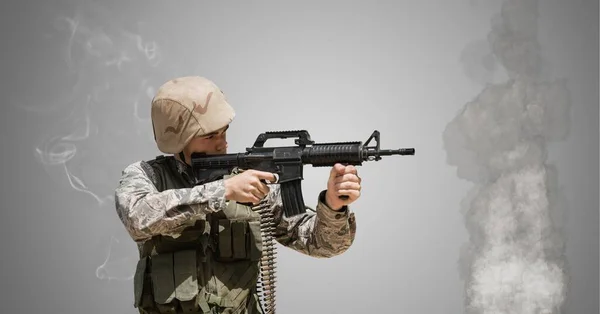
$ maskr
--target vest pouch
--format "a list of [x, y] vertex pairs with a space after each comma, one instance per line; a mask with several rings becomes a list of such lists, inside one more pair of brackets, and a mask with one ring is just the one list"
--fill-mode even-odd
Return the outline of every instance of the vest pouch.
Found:
[[193, 227], [186, 228], [180, 235], [179, 237], [159, 236], [155, 237], [152, 241], [148, 241], [148, 245], [153, 247], [144, 250], [149, 253], [153, 250], [159, 254], [185, 250], [195, 250], [200, 247], [204, 251], [210, 243], [210, 239], [211, 227], [209, 222], [205, 220], [198, 220]]
[[211, 261], [209, 268], [210, 278], [206, 283], [201, 299], [206, 305], [220, 313], [243, 314], [255, 313], [247, 311], [252, 310], [253, 306], [252, 294], [255, 293], [255, 289], [259, 273], [259, 262], [246, 260], [223, 262]]
[[168, 313], [174, 313], [179, 304], [184, 312], [195, 312], [199, 309], [195, 300], [199, 290], [197, 272], [197, 252], [194, 250], [184, 250], [171, 253], [158, 254], [151, 257], [151, 269], [152, 289], [155, 305], [157, 309], [161, 314]]
[[175, 283], [175, 298], [180, 301], [182, 307], [190, 309], [189, 308], [195, 304], [194, 300], [198, 293], [199, 289], [198, 281], [196, 251], [194, 250], [185, 250], [185, 251], [174, 252], [174, 269], [173, 271]]
[[172, 301], [175, 299], [175, 285], [173, 269], [174, 261], [174, 253], [163, 253], [151, 257], [151, 276], [154, 300], [157, 310], [161, 313], [175, 313], [175, 306]]
[[217, 245], [216, 260], [222, 262], [229, 262], [249, 260], [258, 260], [260, 257], [261, 242], [260, 223], [256, 221], [240, 221], [225, 219], [219, 219], [216, 233]]

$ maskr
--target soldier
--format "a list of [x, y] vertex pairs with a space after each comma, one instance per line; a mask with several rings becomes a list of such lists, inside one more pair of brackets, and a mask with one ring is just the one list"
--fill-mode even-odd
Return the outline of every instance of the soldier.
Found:
[[[155, 139], [159, 150], [165, 154], [152, 160], [133, 163], [124, 169], [115, 193], [117, 213], [129, 234], [138, 246], [140, 256], [134, 278], [134, 306], [142, 313], [210, 313], [247, 314], [262, 313], [256, 286], [260, 273], [259, 262], [269, 248], [263, 248], [260, 227], [260, 214], [247, 204], [263, 204], [273, 218], [275, 239], [284, 246], [313, 257], [324, 258], [344, 253], [353, 242], [356, 228], [354, 216], [348, 206], [359, 198], [361, 187], [356, 167], [337, 164], [331, 169], [326, 189], [319, 193], [315, 210], [293, 217], [284, 217], [279, 186], [273, 173], [241, 169], [220, 177], [199, 181], [192, 173], [190, 159], [191, 153], [224, 154], [227, 149], [226, 132], [235, 114], [221, 90], [211, 81], [203, 77], [191, 76], [171, 80], [160, 87], [152, 102], [151, 115]], [[348, 199], [342, 200], [338, 195], [349, 195]]]

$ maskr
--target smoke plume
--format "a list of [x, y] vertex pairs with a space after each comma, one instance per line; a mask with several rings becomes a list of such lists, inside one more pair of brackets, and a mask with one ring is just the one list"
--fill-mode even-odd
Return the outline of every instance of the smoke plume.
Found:
[[492, 21], [492, 26], [487, 38], [491, 53], [509, 78], [504, 82], [486, 85], [480, 94], [466, 104], [446, 128], [443, 138], [449, 164], [457, 167], [457, 176], [474, 183], [473, 189], [463, 201], [464, 217], [470, 240], [461, 253], [461, 273], [465, 281], [465, 312], [470, 313], [559, 313], [566, 300], [567, 284], [566, 260], [564, 256], [564, 239], [561, 232], [561, 220], [566, 208], [560, 202], [556, 171], [547, 162], [547, 146], [549, 142], [564, 140], [569, 132], [570, 97], [564, 79], [545, 79], [542, 74], [542, 57], [537, 37], [538, 0], [507, 0], [502, 5], [501, 11]]
[[[114, 221], [114, 199], [115, 176], [119, 174], [119, 169], [131, 159], [130, 154], [135, 154], [131, 144], [138, 144], [143, 140], [152, 143], [152, 133], [148, 131], [151, 124], [146, 110], [156, 87], [162, 80], [164, 70], [160, 66], [164, 58], [164, 52], [161, 45], [142, 33], [151, 33], [146, 25], [127, 18], [120, 18], [118, 14], [101, 3], [92, 1], [79, 1], [73, 13], [65, 12], [55, 19], [52, 27], [48, 27], [48, 38], [52, 39], [52, 45], [60, 45], [59, 73], [67, 79], [67, 89], [56, 92], [56, 96], [47, 96], [41, 101], [26, 105], [19, 103], [20, 109], [37, 114], [49, 121], [54, 121], [59, 115], [60, 121], [45, 129], [33, 151], [37, 159], [58, 183], [66, 182], [73, 190], [90, 196], [87, 202], [80, 202], [79, 208], [90, 211], [89, 221]], [[129, 265], [137, 260], [137, 254], [127, 234], [121, 234], [122, 240], [105, 226], [96, 231], [109, 239], [100, 244], [105, 247], [106, 257], [100, 261], [96, 271], [96, 278], [103, 280], [132, 280], [133, 271]]]
[[[139, 134], [147, 134], [148, 119], [140, 116], [140, 107], [151, 99], [154, 90], [149, 78], [156, 70], [162, 59], [162, 52], [155, 41], [149, 41], [138, 34], [128, 30], [110, 11], [95, 3], [84, 1], [79, 3], [78, 9], [74, 16], [64, 16], [55, 20], [56, 34], [51, 35], [55, 42], [63, 46], [61, 58], [64, 62], [64, 70], [73, 83], [70, 89], [54, 101], [46, 101], [27, 106], [21, 105], [20, 109], [44, 115], [53, 112], [61, 112], [65, 115], [53, 128], [41, 136], [40, 142], [34, 149], [38, 161], [48, 168], [62, 167], [69, 185], [75, 190], [91, 195], [99, 206], [113, 205], [112, 195], [114, 183], [107, 175], [107, 169], [100, 169], [99, 165], [106, 165], [106, 160], [115, 160], [107, 151], [119, 151], [116, 145], [128, 140], [134, 142], [139, 139]], [[151, 140], [148, 134], [145, 139]]]

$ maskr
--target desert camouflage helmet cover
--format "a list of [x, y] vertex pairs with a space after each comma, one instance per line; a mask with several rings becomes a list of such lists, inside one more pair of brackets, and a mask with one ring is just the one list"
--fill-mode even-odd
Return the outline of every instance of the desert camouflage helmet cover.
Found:
[[235, 116], [235, 112], [226, 99], [222, 91], [211, 81], [205, 78], [197, 76], [188, 76], [173, 79], [167, 82], [160, 87], [152, 101], [151, 116], [155, 140], [160, 151], [167, 154], [176, 154], [182, 151], [189, 141], [195, 137], [213, 132], [231, 123]]

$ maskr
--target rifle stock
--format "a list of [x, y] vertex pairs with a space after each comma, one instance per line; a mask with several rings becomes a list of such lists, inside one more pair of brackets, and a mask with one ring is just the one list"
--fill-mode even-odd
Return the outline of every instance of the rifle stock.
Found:
[[[192, 167], [197, 177], [206, 177], [208, 173], [218, 172], [225, 173], [237, 168], [246, 170], [253, 169], [277, 174], [281, 190], [281, 195], [285, 215], [289, 217], [304, 213], [306, 209], [302, 193], [303, 167], [310, 164], [314, 167], [332, 167], [337, 163], [348, 165], [361, 166], [364, 161], [380, 161], [383, 156], [402, 155], [415, 155], [415, 148], [388, 149], [384, 150], [380, 149], [380, 133], [376, 129], [364, 143], [359, 141], [347, 142], [315, 143], [306, 130], [293, 130], [291, 131], [268, 131], [259, 135], [252, 147], [246, 148], [246, 153], [235, 153], [215, 155], [209, 155], [202, 153], [193, 153], [191, 157]], [[294, 138], [296, 146], [264, 147], [267, 140], [275, 138], [283, 139]], [[368, 146], [373, 139], [377, 143], [373, 146]], [[341, 196], [342, 199], [348, 196]]]

